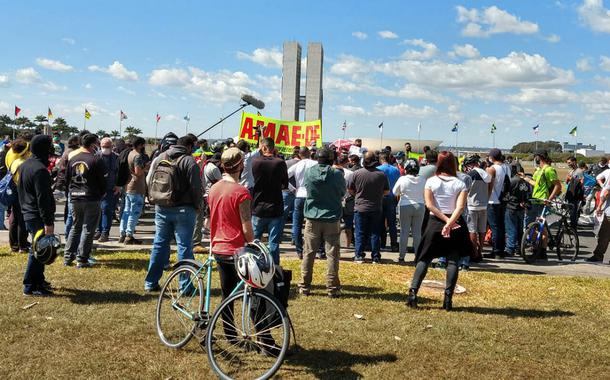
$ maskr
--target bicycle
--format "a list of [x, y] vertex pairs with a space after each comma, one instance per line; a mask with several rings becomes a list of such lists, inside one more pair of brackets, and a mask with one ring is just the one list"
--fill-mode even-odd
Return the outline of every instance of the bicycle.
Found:
[[[532, 199], [533, 202], [545, 202], [541, 215], [533, 222], [529, 223], [526, 227], [521, 241], [520, 252], [526, 263], [534, 263], [538, 259], [542, 252], [543, 244], [542, 238], [545, 231], [547, 236], [547, 248], [556, 250], [558, 260], [562, 261], [564, 257], [569, 257], [571, 261], [575, 261], [579, 252], [579, 237], [570, 225], [570, 213], [572, 205], [568, 203], [555, 200], [551, 201], [535, 199]], [[551, 213], [559, 216], [560, 220], [550, 225], [547, 222], [547, 218]]]
[[265, 290], [252, 287], [242, 279], [228, 297], [210, 314], [212, 270], [216, 260], [210, 253], [204, 262], [190, 259], [181, 261], [175, 264], [174, 269], [163, 286], [157, 303], [156, 318], [157, 332], [163, 344], [171, 348], [179, 349], [185, 346], [193, 337], [197, 337], [201, 346], [205, 349], [212, 368], [222, 379], [268, 379], [277, 371], [282, 364], [290, 343], [290, 333], [292, 326], [286, 310], [276, 297]]

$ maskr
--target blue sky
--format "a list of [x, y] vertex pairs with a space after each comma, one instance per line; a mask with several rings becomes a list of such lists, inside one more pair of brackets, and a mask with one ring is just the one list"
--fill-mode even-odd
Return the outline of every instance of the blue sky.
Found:
[[[497, 144], [503, 147], [534, 138], [531, 127], [540, 123], [540, 138], [573, 141], [567, 131], [578, 124], [578, 141], [596, 143], [605, 148], [606, 133], [610, 130], [610, 6], [601, 0], [472, 2], [436, 1], [313, 1], [303, 2], [281, 1], [237, 2], [172, 1], [128, 2], [108, 1], [92, 4], [73, 1], [39, 2], [1, 2], [0, 7], [5, 17], [0, 42], [5, 52], [0, 62], [0, 113], [11, 114], [16, 103], [28, 117], [46, 113], [47, 106], [75, 126], [82, 126], [85, 106], [94, 114], [87, 127], [92, 130], [117, 130], [120, 109], [130, 117], [124, 124], [132, 124], [153, 136], [155, 113], [160, 113], [159, 134], [184, 131], [183, 115], [191, 114], [190, 130], [198, 133], [238, 106], [240, 93], [253, 93], [267, 103], [263, 115], [279, 118], [282, 43], [287, 40], [299, 40], [305, 52], [308, 41], [322, 42], [325, 51], [323, 127], [325, 141], [341, 137], [341, 124], [347, 120], [349, 136], [378, 136], [377, 125], [384, 120], [384, 137], [415, 139], [417, 124], [422, 122], [422, 138], [455, 141], [449, 130], [456, 121], [460, 123], [460, 145], [491, 146], [490, 124], [497, 125]], [[224, 137], [236, 135], [240, 117], [233, 117], [221, 126]], [[221, 137], [220, 126], [209, 137]]]

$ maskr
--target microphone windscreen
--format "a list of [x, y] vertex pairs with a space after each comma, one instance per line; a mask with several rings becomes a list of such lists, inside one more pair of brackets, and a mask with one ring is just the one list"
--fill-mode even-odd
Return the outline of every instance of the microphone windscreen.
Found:
[[264, 102], [252, 96], [247, 94], [242, 94], [241, 99], [246, 103], [253, 106], [258, 109], [264, 109], [265, 105]]

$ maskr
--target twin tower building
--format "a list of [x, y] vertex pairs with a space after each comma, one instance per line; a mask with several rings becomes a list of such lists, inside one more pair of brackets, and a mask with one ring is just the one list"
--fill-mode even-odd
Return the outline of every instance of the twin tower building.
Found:
[[301, 45], [297, 42], [292, 41], [283, 43], [283, 63], [282, 78], [281, 101], [281, 119], [291, 121], [300, 121], [300, 109], [305, 111], [302, 121], [317, 120], [322, 118], [323, 91], [322, 86], [323, 64], [323, 48], [321, 43], [309, 43], [307, 47], [307, 53], [305, 87], [305, 95], [301, 95], [301, 82], [302, 52]]

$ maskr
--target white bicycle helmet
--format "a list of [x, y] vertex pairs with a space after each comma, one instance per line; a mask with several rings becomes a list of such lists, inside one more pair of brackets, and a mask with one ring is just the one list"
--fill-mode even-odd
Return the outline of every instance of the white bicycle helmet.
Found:
[[235, 265], [237, 273], [242, 280], [254, 288], [265, 288], [273, 278], [275, 271], [275, 266], [271, 255], [267, 247], [256, 239], [255, 241], [237, 250], [235, 254]]

